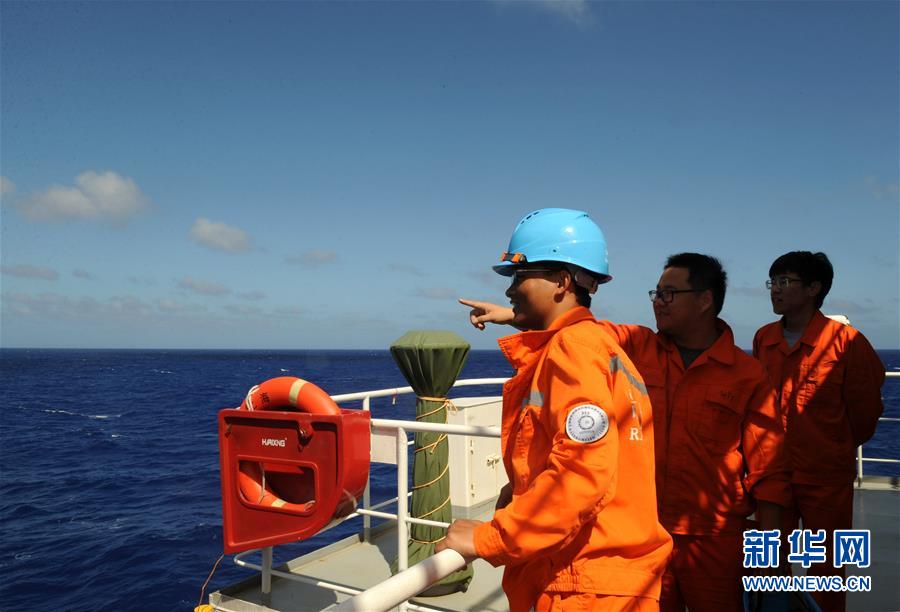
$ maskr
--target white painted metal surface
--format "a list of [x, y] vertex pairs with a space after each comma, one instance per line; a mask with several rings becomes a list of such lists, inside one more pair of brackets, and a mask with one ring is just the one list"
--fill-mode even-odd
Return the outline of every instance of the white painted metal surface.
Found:
[[464, 558], [456, 551], [447, 549], [429, 558], [354, 597], [335, 608], [335, 612], [375, 612], [388, 610], [415, 596], [440, 579], [466, 566]]

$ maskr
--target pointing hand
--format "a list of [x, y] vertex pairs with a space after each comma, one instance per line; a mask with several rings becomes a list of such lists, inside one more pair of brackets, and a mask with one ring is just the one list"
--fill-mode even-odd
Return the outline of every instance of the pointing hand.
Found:
[[470, 323], [479, 330], [485, 330], [485, 323], [505, 324], [509, 324], [513, 321], [514, 315], [512, 309], [488, 302], [463, 299], [459, 299], [460, 304], [471, 307], [469, 315]]

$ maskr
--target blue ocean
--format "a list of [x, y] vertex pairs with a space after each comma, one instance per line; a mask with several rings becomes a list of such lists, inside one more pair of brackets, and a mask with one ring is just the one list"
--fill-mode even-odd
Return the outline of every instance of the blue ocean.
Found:
[[[221, 518], [216, 417], [221, 408], [238, 406], [251, 386], [274, 376], [297, 376], [313, 381], [331, 394], [407, 386], [388, 351], [281, 351], [59, 350], [5, 349], [0, 352], [0, 395], [2, 401], [0, 513], [0, 600], [6, 610], [188, 610], [197, 605], [203, 583], [222, 551]], [[510, 376], [509, 366], [498, 351], [472, 351], [461, 378]], [[900, 457], [900, 423], [882, 423], [873, 441], [864, 446], [867, 457]], [[355, 521], [304, 542], [277, 548], [275, 562], [284, 561], [355, 531]], [[374, 417], [412, 418], [414, 398], [402, 395], [394, 405], [390, 398], [373, 402]], [[225, 557], [212, 579], [206, 593], [251, 575]], [[393, 494], [393, 468], [375, 465], [371, 479], [374, 500]], [[885, 383], [886, 416], [900, 417], [900, 378]], [[900, 351], [881, 351], [887, 371], [900, 371]], [[866, 473], [900, 475], [897, 465], [866, 464]], [[485, 388], [462, 388], [454, 395], [484, 395]]]

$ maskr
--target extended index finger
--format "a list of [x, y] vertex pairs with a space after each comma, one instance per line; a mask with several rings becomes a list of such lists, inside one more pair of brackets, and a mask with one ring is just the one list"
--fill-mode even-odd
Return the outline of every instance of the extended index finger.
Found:
[[487, 303], [487, 302], [472, 300], [461, 298], [459, 298], [458, 301], [460, 304], [474, 308], [479, 308], [484, 309]]

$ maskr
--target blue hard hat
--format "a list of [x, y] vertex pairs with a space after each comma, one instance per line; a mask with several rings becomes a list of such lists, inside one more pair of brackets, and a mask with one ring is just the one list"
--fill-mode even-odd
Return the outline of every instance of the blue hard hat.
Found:
[[601, 230], [586, 212], [560, 208], [543, 208], [530, 213], [519, 222], [512, 235], [507, 250], [501, 257], [501, 263], [492, 267], [494, 271], [508, 277], [516, 266], [527, 262], [554, 261], [577, 266], [594, 274], [600, 284], [610, 281], [606, 240]]

